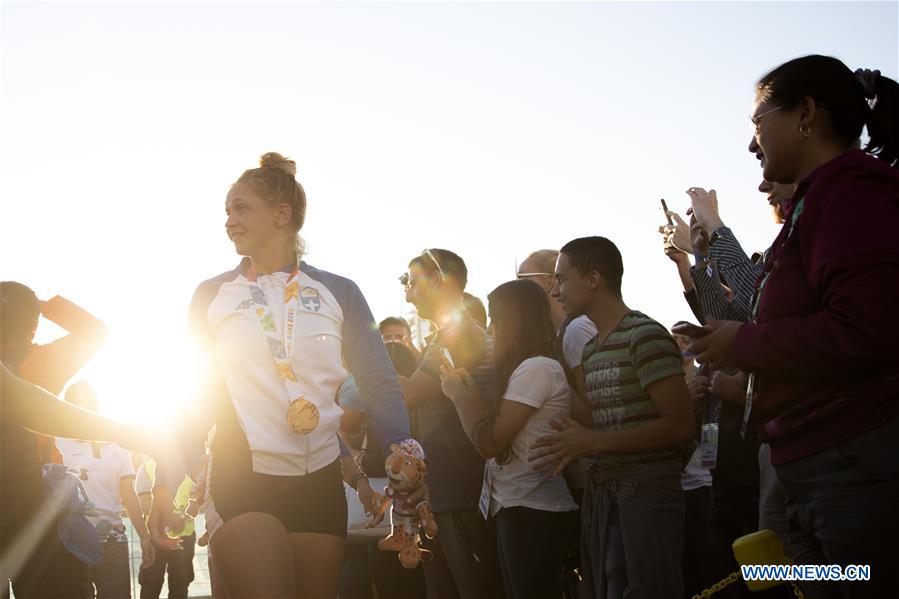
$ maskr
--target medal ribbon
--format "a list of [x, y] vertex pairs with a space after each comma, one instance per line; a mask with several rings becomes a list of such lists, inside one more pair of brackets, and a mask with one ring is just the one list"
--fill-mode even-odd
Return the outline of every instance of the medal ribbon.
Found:
[[250, 305], [255, 305], [255, 312], [275, 363], [276, 368], [283, 382], [288, 398], [288, 406], [294, 402], [301, 399], [303, 394], [291, 365], [291, 357], [294, 344], [294, 332], [296, 324], [296, 318], [300, 301], [299, 284], [296, 279], [299, 273], [298, 268], [294, 268], [288, 278], [284, 289], [283, 300], [285, 305], [284, 319], [281, 337], [275, 326], [273, 313], [264, 292], [258, 283], [256, 270], [251, 267], [247, 274], [250, 294]]

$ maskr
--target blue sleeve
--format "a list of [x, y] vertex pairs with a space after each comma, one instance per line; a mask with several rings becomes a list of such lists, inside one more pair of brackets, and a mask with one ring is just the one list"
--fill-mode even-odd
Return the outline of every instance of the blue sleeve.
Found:
[[343, 316], [342, 334], [343, 338], [343, 352], [347, 365], [357, 384], [376, 438], [382, 443], [386, 455], [390, 453], [389, 446], [411, 437], [407, 412], [395, 369], [386, 350], [369, 307], [361, 291], [355, 283], [347, 279], [309, 267], [304, 264], [304, 271], [313, 278], [325, 284], [341, 305]]

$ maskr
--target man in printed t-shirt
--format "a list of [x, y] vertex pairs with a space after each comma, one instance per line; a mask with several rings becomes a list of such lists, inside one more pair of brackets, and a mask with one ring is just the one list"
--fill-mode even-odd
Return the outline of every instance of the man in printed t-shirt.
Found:
[[467, 438], [452, 402], [441, 393], [440, 368], [444, 349], [449, 351], [456, 367], [464, 367], [472, 374], [484, 401], [489, 401], [494, 392], [492, 343], [483, 326], [475, 322], [464, 306], [463, 293], [467, 280], [467, 268], [459, 256], [447, 250], [430, 249], [409, 261], [408, 272], [400, 278], [406, 289], [406, 299], [415, 305], [421, 318], [431, 321], [438, 329], [430, 340], [419, 367], [411, 377], [400, 379], [407, 405], [412, 412], [412, 432], [423, 446], [428, 464], [427, 480], [431, 507], [440, 530], [430, 547], [434, 552], [434, 559], [423, 564], [428, 597], [503, 597], [503, 590], [498, 568], [495, 539], [477, 510], [484, 470], [484, 461]]
[[601, 599], [629, 596], [665, 597], [682, 588], [681, 558], [683, 535], [684, 501], [680, 481], [682, 449], [693, 437], [693, 415], [679, 350], [667, 330], [648, 316], [628, 308], [621, 297], [622, 260], [616, 245], [603, 237], [590, 237], [573, 240], [562, 248], [556, 267], [556, 284], [551, 293], [559, 299], [569, 317], [586, 314], [596, 326], [599, 334], [583, 349], [583, 368], [587, 400], [592, 419], [586, 427], [568, 418], [561, 418], [558, 434], [537, 441], [530, 456], [537, 466], [547, 465], [560, 470], [573, 457], [596, 454], [582, 503], [582, 564], [584, 580], [591, 595]]

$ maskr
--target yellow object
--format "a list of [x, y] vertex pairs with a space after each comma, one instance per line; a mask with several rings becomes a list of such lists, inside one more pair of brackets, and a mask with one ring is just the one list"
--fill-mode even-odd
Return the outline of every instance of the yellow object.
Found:
[[[739, 538], [732, 545], [735, 557], [740, 566], [759, 565], [785, 565], [790, 564], [789, 559], [785, 556], [782, 543], [773, 531], [765, 529]], [[693, 597], [693, 599], [707, 599], [725, 588], [741, 579], [741, 572], [738, 570]], [[748, 590], [755, 592], [779, 586], [785, 581], [768, 581], [755, 580], [746, 582]], [[794, 595], [799, 599], [805, 598], [798, 584], [790, 583]]]
[[741, 575], [740, 571], [735, 571], [725, 578], [706, 589], [699, 594], [693, 596], [693, 599], [706, 599], [713, 596], [716, 593], [741, 579]]
[[[735, 557], [739, 565], [743, 566], [754, 565], [786, 565], [790, 563], [784, 552], [782, 543], [775, 533], [767, 528], [736, 539], [732, 545]], [[781, 585], [783, 581], [771, 580], [767, 581], [759, 580], [745, 581], [750, 591], [756, 592]]]
[[280, 375], [285, 379], [289, 380], [293, 382], [297, 382], [296, 376], [290, 364], [286, 363], [276, 363], [276, 367]]

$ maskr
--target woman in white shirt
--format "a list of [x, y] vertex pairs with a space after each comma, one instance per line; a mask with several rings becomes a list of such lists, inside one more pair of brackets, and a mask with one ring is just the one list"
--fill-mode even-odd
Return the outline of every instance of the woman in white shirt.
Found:
[[533, 281], [519, 280], [502, 284], [488, 296], [491, 324], [495, 337], [497, 401], [494, 405], [484, 405], [471, 378], [465, 370], [452, 368], [448, 361], [443, 365], [442, 390], [454, 403], [469, 439], [488, 462], [480, 508], [483, 516], [488, 513], [495, 519], [499, 557], [507, 595], [510, 599], [561, 596], [563, 557], [577, 509], [563, 477], [552, 477], [549, 472], [534, 470], [528, 462], [529, 447], [538, 437], [555, 433], [550, 421], [570, 412], [572, 393], [571, 379], [558, 352], [546, 293]]

